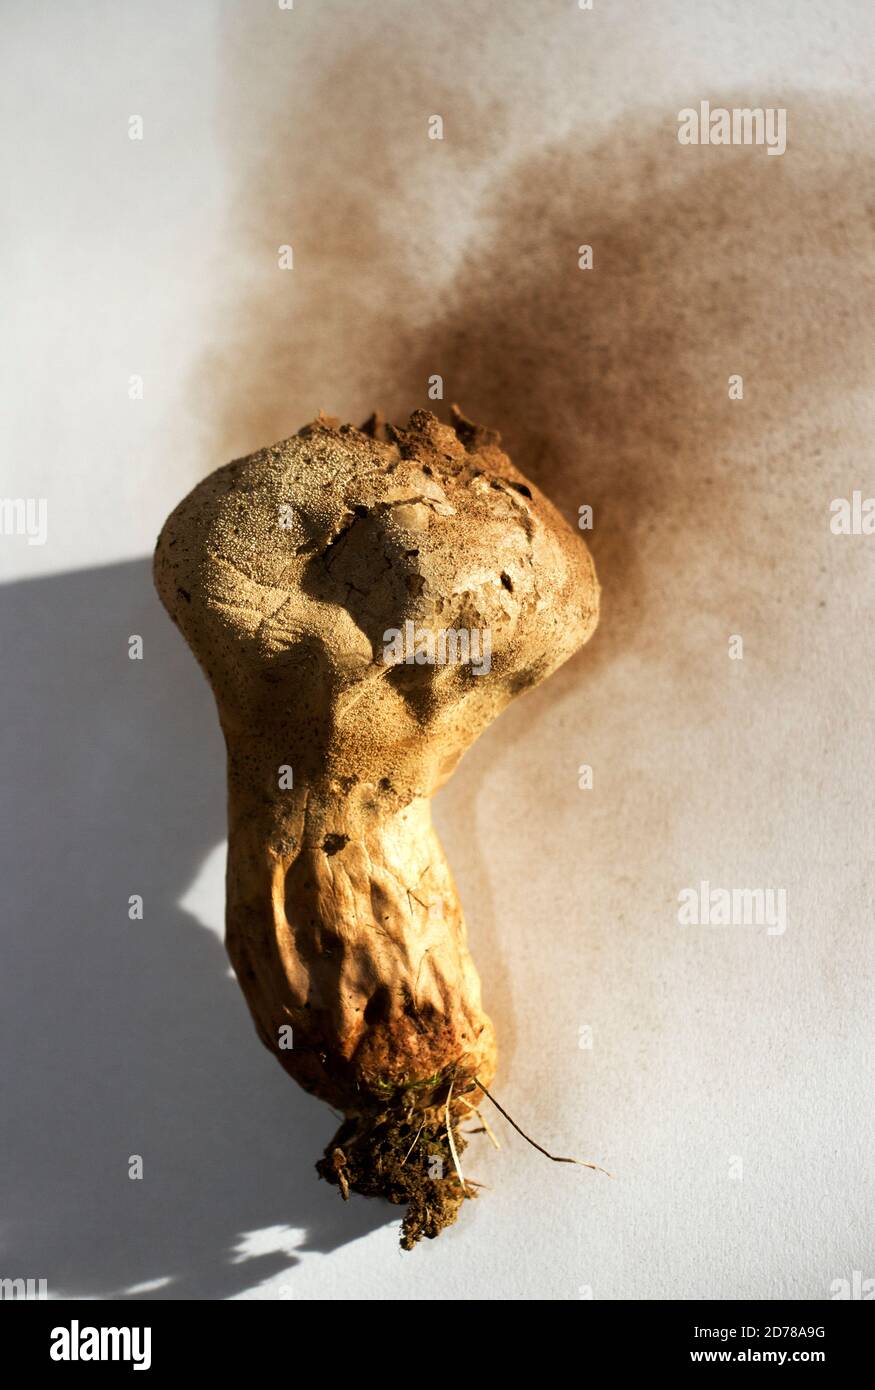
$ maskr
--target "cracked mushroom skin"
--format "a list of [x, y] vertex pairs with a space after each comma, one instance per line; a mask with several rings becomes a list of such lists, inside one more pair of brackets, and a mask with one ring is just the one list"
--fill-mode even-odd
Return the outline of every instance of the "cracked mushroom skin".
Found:
[[592, 560], [581, 538], [500, 450], [499, 437], [454, 413], [451, 426], [417, 410], [402, 430], [373, 418], [359, 430], [321, 417], [292, 438], [218, 469], [193, 489], [168, 518], [157, 542], [153, 575], [162, 602], [186, 638], [213, 688], [228, 753], [227, 949], [261, 1039], [295, 1080], [347, 1117], [317, 1168], [347, 1196], [352, 1189], [408, 1205], [401, 1241], [407, 1247], [451, 1222], [468, 1191], [458, 1177], [456, 1157], [465, 1143], [456, 1125], [493, 1079], [497, 1053], [452, 876], [431, 822], [430, 796], [449, 778], [463, 752], [514, 697], [544, 679], [586, 641], [596, 626], [599, 593]]

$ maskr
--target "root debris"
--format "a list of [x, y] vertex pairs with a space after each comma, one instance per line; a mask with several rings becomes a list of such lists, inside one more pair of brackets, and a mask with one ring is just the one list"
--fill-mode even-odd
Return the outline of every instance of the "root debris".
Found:
[[574, 1164], [595, 1171], [600, 1172], [609, 1177], [614, 1177], [608, 1171], [596, 1164], [571, 1157], [562, 1157], [553, 1155], [529, 1136], [517, 1123], [478, 1079], [474, 1076], [474, 1081], [479, 1088], [517, 1132], [533, 1147], [553, 1162]]

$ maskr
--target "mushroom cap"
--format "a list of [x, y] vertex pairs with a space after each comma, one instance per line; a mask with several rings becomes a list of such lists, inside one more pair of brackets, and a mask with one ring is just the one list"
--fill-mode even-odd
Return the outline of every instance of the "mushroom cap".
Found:
[[517, 693], [541, 681], [589, 638], [597, 623], [599, 590], [590, 553], [581, 538], [500, 449], [498, 435], [474, 425], [455, 410], [451, 426], [417, 410], [404, 429], [382, 426], [375, 416], [361, 430], [320, 417], [291, 438], [220, 468], [198, 484], [169, 517], [156, 544], [155, 579], [162, 601], [186, 637], [214, 687], [226, 736], [253, 726], [286, 728], [298, 760], [330, 758], [341, 747], [346, 770], [365, 777], [409, 749], [429, 790], [446, 779], [462, 751]]

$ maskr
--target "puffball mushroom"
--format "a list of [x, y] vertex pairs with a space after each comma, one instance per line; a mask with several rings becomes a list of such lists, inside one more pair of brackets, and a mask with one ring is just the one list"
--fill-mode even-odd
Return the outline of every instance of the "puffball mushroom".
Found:
[[454, 408], [451, 426], [417, 410], [402, 430], [373, 417], [359, 430], [321, 416], [290, 439], [220, 468], [195, 487], [166, 521], [157, 543], [153, 575], [160, 597], [212, 683], [228, 753], [227, 949], [261, 1039], [295, 1080], [347, 1117], [316, 1168], [343, 1191], [379, 1195], [408, 1207], [401, 1231], [405, 1249], [453, 1221], [468, 1192], [459, 1175], [460, 1124], [495, 1075], [496, 1049], [454, 882], [431, 821], [430, 797], [449, 778], [464, 751], [513, 698], [551, 673], [588, 639], [596, 626], [599, 591], [591, 558], [581, 538], [501, 451], [499, 435], [472, 424]]

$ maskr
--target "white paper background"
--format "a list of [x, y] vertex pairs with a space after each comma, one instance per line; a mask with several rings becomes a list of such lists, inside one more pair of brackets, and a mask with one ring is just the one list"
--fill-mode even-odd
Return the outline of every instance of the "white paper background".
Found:
[[[266, 4], [6, 4], [3, 79], [4, 281], [2, 495], [48, 498], [48, 544], [2, 536], [4, 843], [4, 1276], [46, 1277], [56, 1295], [375, 1299], [827, 1298], [834, 1279], [874, 1278], [872, 892], [872, 538], [830, 535], [829, 500], [872, 487], [871, 231], [866, 231], [873, 23], [868, 3], [741, 2], [483, 4], [298, 0], [290, 13]], [[471, 752], [435, 807], [502, 1048], [497, 1095], [542, 1144], [604, 1163], [615, 1179], [545, 1162], [498, 1121], [502, 1153], [474, 1140], [465, 1167], [490, 1188], [441, 1239], [402, 1255], [391, 1209], [359, 1200], [345, 1207], [311, 1169], [335, 1125], [329, 1110], [298, 1092], [259, 1046], [223, 955], [222, 748], [207, 689], [150, 592], [147, 559], [164, 515], [209, 468], [291, 432], [320, 408], [358, 422], [376, 404], [393, 416], [423, 404], [430, 372], [447, 374], [447, 396], [503, 431], [509, 448], [573, 520], [580, 502], [596, 502], [593, 548], [606, 594], [602, 627], [589, 650], [500, 719]], [[681, 149], [674, 138], [679, 107], [739, 98], [788, 108], [789, 151]], [[677, 893], [697, 882], [788, 890], [788, 930], [679, 927]], [[587, 305], [555, 278], [555, 257], [589, 240], [604, 271]], [[276, 269], [276, 247], [296, 246], [291, 282]], [[745, 374], [745, 402], [725, 400], [731, 371]], [[445, 142], [425, 139], [431, 113], [445, 114]], [[145, 661], [127, 662], [128, 634], [144, 635]], [[127, 920], [127, 897], [144, 894], [144, 922]], [[143, 1155], [144, 1182], [127, 1180], [128, 1155]], [[744, 636], [744, 661], [727, 659], [729, 634]], [[577, 789], [580, 763], [594, 766], [594, 790]], [[131, 114], [144, 116], [143, 142], [127, 139]], [[127, 399], [132, 373], [144, 376], [144, 400]]]

